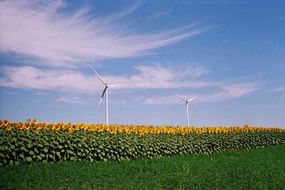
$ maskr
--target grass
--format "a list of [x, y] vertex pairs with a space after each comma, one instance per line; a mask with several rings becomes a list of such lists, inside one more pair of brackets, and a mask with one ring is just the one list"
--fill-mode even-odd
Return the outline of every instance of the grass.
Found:
[[281, 145], [262, 149], [254, 149], [246, 151], [234, 152], [226, 152], [212, 155], [186, 156], [148, 160], [140, 160], [117, 162], [72, 162], [50, 163], [37, 163], [29, 165], [8, 166], [0, 168], [0, 189], [101, 189], [172, 189], [272, 189], [285, 189], [285, 145]]

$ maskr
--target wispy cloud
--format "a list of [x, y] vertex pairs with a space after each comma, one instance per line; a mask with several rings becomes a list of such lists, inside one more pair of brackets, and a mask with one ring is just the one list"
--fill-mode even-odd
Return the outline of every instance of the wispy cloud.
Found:
[[[238, 98], [249, 94], [256, 91], [260, 88], [260, 83], [236, 83], [209, 81], [203, 80], [203, 77], [209, 73], [210, 71], [200, 66], [190, 66], [186, 68], [163, 67], [159, 64], [152, 65], [141, 65], [134, 68], [137, 71], [128, 76], [106, 75], [101, 75], [108, 83], [119, 83], [111, 88], [114, 90], [123, 89], [131, 89], [135, 90], [144, 89], [191, 89], [192, 91], [195, 89], [204, 89], [212, 91], [214, 90], [217, 92], [205, 94], [183, 94], [187, 97], [195, 96], [199, 98], [194, 102], [212, 102], [223, 101]], [[2, 67], [1, 69], [3, 77], [0, 80], [0, 86], [4, 86], [9, 87], [25, 89], [32, 89], [50, 92], [51, 91], [55, 91], [62, 92], [70, 95], [61, 97], [56, 101], [68, 103], [83, 103], [79, 99], [80, 94], [87, 94], [101, 92], [103, 87], [96, 76], [91, 71], [87, 75], [80, 72], [68, 69], [63, 70], [47, 69], [41, 69], [29, 66], [24, 66], [20, 67]], [[163, 96], [161, 97], [148, 98], [143, 102], [146, 104], [175, 104], [179, 102], [175, 96]], [[281, 91], [285, 88], [279, 88], [274, 91]]]
[[226, 40], [222, 40], [223, 45], [224, 44], [226, 44], [230, 43], [230, 40], [229, 39], [224, 39]]
[[176, 104], [180, 102], [181, 102], [181, 100], [177, 100], [179, 99], [173, 95], [169, 95], [167, 96], [158, 97], [150, 98], [145, 99], [144, 103], [147, 104], [153, 105], [166, 104]]
[[275, 88], [269, 91], [271, 92], [275, 92], [282, 93], [284, 97], [285, 95], [285, 86], [281, 87]]
[[46, 96], [50, 95], [50, 93], [45, 91], [46, 92], [40, 92], [42, 91], [36, 93], [33, 95], [40, 96]]
[[21, 60], [27, 63], [27, 59], [34, 63], [38, 60], [37, 64], [41, 63], [50, 66], [75, 67], [79, 64], [83, 64], [89, 61], [131, 57], [144, 55], [150, 53], [155, 49], [170, 45], [202, 33], [204, 30], [200, 28], [195, 28], [191, 25], [184, 26], [181, 28], [155, 33], [133, 33], [134, 30], [128, 27], [128, 25], [118, 21], [140, 7], [138, 3], [125, 11], [113, 14], [103, 17], [98, 16], [94, 18], [90, 16], [90, 10], [87, 8], [82, 8], [73, 13], [67, 15], [62, 13], [65, 4], [61, 1], [51, 2], [46, 0], [43, 4], [41, 1], [4, 1], [0, 2], [1, 19], [0, 50], [1, 53], [13, 52], [19, 55], [23, 56]]
[[16, 92], [8, 91], [1, 90], [0, 93], [0, 94], [11, 95], [17, 95], [20, 93]]
[[71, 95], [65, 95], [67, 96], [62, 96], [56, 99], [56, 102], [60, 102], [70, 104], [84, 104], [84, 102], [80, 100], [81, 99], [77, 96]]
[[146, 21], [150, 22], [151, 21], [157, 20], [165, 17], [169, 15], [173, 10], [174, 9], [169, 9], [167, 10], [162, 10], [155, 13], [147, 17], [146, 16]]
[[[16, 88], [58, 91], [82, 93], [88, 93], [100, 90], [102, 89], [102, 85], [90, 69], [90, 74], [87, 75], [80, 72], [68, 69], [63, 70], [47, 69], [41, 69], [30, 66], [23, 66], [21, 67], [1, 67], [3, 78], [0, 78], [0, 86], [3, 86]], [[137, 74], [133, 74], [126, 76], [102, 75], [103, 78], [110, 83], [120, 83], [112, 88], [121, 89], [145, 89], [149, 88], [166, 89], [187, 87], [196, 88], [203, 88], [217, 85], [217, 83], [204, 81], [198, 79], [202, 76], [205, 75], [210, 71], [200, 66], [190, 66], [186, 68], [171, 68], [173, 67], [165, 68], [157, 64], [149, 66], [145, 65], [141, 65], [134, 68]]]
[[[202, 102], [216, 102], [229, 100], [244, 96], [256, 91], [260, 88], [258, 83], [242, 83], [240, 84], [223, 84], [219, 86], [217, 92], [209, 94], [201, 94], [203, 95], [197, 94], [192, 94], [182, 95], [185, 97], [196, 97], [195, 102], [201, 103]], [[145, 104], [176, 104], [180, 102], [181, 102], [178, 98], [173, 95], [168, 95], [168, 96], [149, 98], [145, 99]]]
[[142, 65], [135, 68], [140, 73], [136, 75], [132, 75], [127, 78], [120, 80], [121, 84], [120, 87], [123, 88], [161, 88], [159, 89], [166, 88], [164, 89], [171, 88], [181, 88], [185, 87], [200, 88], [216, 85], [216, 83], [211, 82], [207, 82], [200, 80], [195, 80], [202, 76], [207, 74], [209, 71], [203, 67], [199, 66], [189, 66], [186, 68], [168, 68], [162, 67], [159, 65], [151, 66]]
[[198, 101], [201, 102], [210, 102], [223, 101], [241, 97], [244, 96], [245, 96], [256, 91], [260, 88], [260, 85], [257, 83], [241, 83], [239, 84], [226, 84], [221, 86], [220, 88], [220, 92], [214, 93], [215, 94], [203, 95], [197, 97], [199, 98]]
[[0, 85], [9, 87], [25, 89], [49, 90], [54, 91], [52, 90], [63, 91], [70, 91], [77, 92], [75, 91], [85, 92], [94, 91], [100, 87], [98, 80], [93, 76], [86, 76], [76, 71], [70, 70], [61, 70], [47, 69], [41, 70], [37, 68], [29, 66], [23, 66], [21, 67], [6, 67], [2, 69], [3, 74], [5, 77], [0, 79]]
[[280, 92], [285, 91], [285, 87], [277, 87], [279, 88], [275, 88], [270, 91], [274, 92]]
[[[140, 7], [143, 3], [143, 1], [141, 0], [139, 0], [135, 2], [135, 4], [124, 10], [119, 12], [113, 13], [110, 15], [104, 17], [102, 18], [101, 16], [101, 21], [105, 22], [105, 23], [109, 22], [113, 22], [123, 18], [134, 12], [140, 8]], [[84, 14], [88, 14], [88, 10], [90, 9], [83, 8], [85, 9], [81, 9], [81, 10]]]

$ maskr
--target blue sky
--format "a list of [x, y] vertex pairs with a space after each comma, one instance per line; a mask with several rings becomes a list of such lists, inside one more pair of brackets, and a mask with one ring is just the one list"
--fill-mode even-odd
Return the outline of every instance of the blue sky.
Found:
[[104, 105], [96, 109], [103, 87], [89, 66], [94, 66], [104, 79], [110, 82], [120, 82], [110, 90], [110, 123], [115, 124], [186, 125], [184, 105], [173, 93], [188, 97], [197, 97], [190, 105], [190, 124], [197, 126], [212, 126], [247, 125], [278, 127], [285, 127], [285, 1], [272, 1], [258, 0], [246, 1], [206, 0], [202, 1], [194, 0], [167, 1], [163, 0], [149, 1], [122, 0], [88, 1], [33, 1], [1, 1], [0, 43], [0, 118], [15, 121], [24, 121], [28, 118], [37, 118], [41, 121], [50, 122], [73, 122], [104, 123]]

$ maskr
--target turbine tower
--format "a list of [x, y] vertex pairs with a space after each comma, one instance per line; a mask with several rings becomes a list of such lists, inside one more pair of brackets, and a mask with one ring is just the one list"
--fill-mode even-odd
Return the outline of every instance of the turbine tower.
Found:
[[187, 122], [187, 126], [189, 127], [190, 126], [189, 111], [189, 103], [193, 101], [196, 97], [188, 98], [183, 97], [179, 95], [175, 94], [175, 96], [176, 96], [180, 99], [185, 102], [185, 110]]
[[103, 79], [93, 67], [91, 67], [91, 68], [97, 76], [104, 86], [104, 88], [99, 102], [97, 106], [97, 110], [99, 108], [104, 97], [105, 95], [105, 124], [107, 125], [109, 124], [109, 120], [108, 105], [108, 88], [112, 85], [110, 84], [103, 80]]

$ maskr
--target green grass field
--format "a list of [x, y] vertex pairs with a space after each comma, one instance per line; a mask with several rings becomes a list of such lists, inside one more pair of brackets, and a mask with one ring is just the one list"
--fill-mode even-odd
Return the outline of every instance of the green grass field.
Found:
[[226, 152], [212, 155], [186, 156], [148, 160], [140, 160], [117, 162], [74, 162], [48, 163], [41, 163], [28, 165], [8, 166], [0, 168], [0, 189], [101, 189], [193, 189], [285, 189], [285, 145], [278, 146], [261, 149], [255, 149], [247, 151], [235, 152]]

